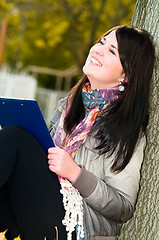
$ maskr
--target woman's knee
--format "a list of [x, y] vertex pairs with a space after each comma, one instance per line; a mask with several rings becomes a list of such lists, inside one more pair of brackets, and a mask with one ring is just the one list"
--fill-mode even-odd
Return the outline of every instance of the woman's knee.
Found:
[[4, 128], [0, 131], [0, 144], [3, 144], [0, 146], [4, 146], [2, 145], [7, 144], [8, 147], [10, 147], [12, 146], [13, 148], [18, 147], [18, 149], [23, 145], [27, 147], [27, 145], [37, 144], [37, 142], [35, 138], [25, 129], [19, 126], [15, 125], [11, 125]]
[[[41, 147], [36, 141], [32, 135], [24, 129], [18, 126], [8, 126], [0, 130], [0, 177], [1, 175], [0, 182], [0, 186], [2, 186], [7, 180], [15, 167], [16, 165], [16, 167], [20, 165], [20, 163], [24, 164], [25, 162], [27, 163], [29, 157], [32, 161], [36, 161], [39, 157], [40, 153], [43, 153], [43, 149]], [[18, 164], [17, 166], [17, 162], [18, 160]]]
[[22, 134], [24, 134], [25, 130], [21, 127], [16, 125], [9, 125], [11, 126], [7, 126], [1, 129], [0, 134], [0, 138], [6, 139], [5, 138], [8, 140], [10, 140], [10, 139], [15, 141], [17, 137], [18, 136]]

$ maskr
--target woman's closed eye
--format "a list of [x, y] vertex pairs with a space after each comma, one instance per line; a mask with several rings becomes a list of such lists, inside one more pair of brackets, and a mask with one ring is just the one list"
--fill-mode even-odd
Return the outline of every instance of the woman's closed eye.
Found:
[[108, 50], [114, 55], [116, 55], [114, 50], [110, 49]]
[[104, 42], [101, 40], [98, 42], [102, 45], [104, 45]]

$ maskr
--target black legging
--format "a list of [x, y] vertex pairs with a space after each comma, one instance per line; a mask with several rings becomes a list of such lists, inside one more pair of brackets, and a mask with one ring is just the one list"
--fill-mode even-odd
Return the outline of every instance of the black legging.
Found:
[[[57, 175], [50, 171], [48, 167], [48, 162], [47, 155], [41, 146], [32, 135], [22, 128], [15, 126], [10, 126], [0, 130], [0, 233], [6, 229], [8, 229], [6, 236], [8, 240], [17, 237], [20, 233], [21, 239], [30, 240], [43, 240], [45, 236], [47, 239], [52, 240], [56, 238], [56, 232], [55, 227], [57, 227], [59, 240], [67, 240], [65, 228], [62, 224], [62, 220], [64, 216], [64, 210], [62, 200], [62, 196], [60, 192], [60, 185], [58, 181]], [[75, 239], [74, 235], [73, 239]]]

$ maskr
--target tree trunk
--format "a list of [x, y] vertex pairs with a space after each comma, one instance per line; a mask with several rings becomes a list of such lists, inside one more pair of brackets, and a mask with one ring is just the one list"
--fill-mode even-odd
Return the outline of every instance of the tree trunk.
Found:
[[0, 67], [1, 69], [3, 54], [4, 48], [6, 35], [7, 29], [7, 21], [5, 20], [3, 20], [1, 24], [1, 28], [0, 41]]
[[123, 225], [119, 239], [122, 240], [159, 240], [159, 221], [158, 217], [159, 209], [159, 172], [158, 168], [159, 160], [159, 0], [138, 0], [132, 21], [132, 25], [136, 27], [142, 28], [146, 30], [153, 36], [155, 44], [156, 50], [156, 63], [153, 76], [151, 88], [150, 101], [150, 120], [149, 125], [147, 131], [147, 146], [145, 150], [145, 154], [144, 161], [142, 166], [141, 175], [141, 180], [140, 184], [141, 186], [139, 194], [135, 212], [132, 219]]

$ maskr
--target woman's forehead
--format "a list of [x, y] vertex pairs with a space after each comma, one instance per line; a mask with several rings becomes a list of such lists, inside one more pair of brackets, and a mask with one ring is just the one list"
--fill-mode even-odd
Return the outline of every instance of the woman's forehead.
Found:
[[114, 30], [112, 31], [106, 35], [101, 38], [106, 42], [109, 42], [115, 44], [117, 48], [117, 46], [118, 44], [116, 36], [116, 30]]

